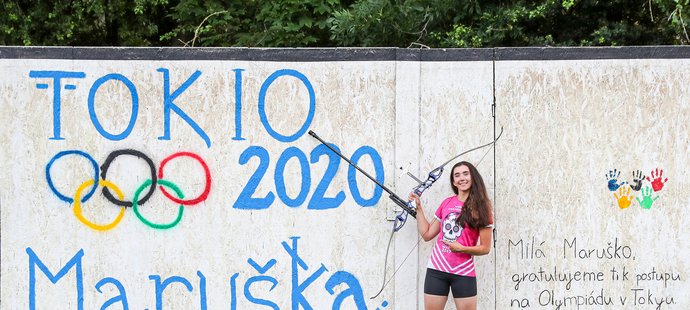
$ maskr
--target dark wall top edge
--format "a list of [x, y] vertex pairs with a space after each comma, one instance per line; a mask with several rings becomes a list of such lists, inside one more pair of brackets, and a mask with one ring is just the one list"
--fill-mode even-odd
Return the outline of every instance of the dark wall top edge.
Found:
[[565, 48], [547, 47], [503, 48], [495, 48], [496, 53], [495, 60], [499, 61], [522, 60], [585, 60], [608, 59], [677, 59], [690, 58], [690, 46], [629, 46], [627, 47], [569, 47]]
[[226, 60], [255, 61], [290, 62], [369, 61], [478, 61], [547, 60], [624, 59], [671, 59], [690, 58], [690, 46], [651, 46], [629, 47], [545, 47], [458, 49], [415, 49], [393, 48], [151, 48], [129, 47], [26, 47], [0, 46], [0, 59], [53, 59], [108, 60]]
[[0, 46], [0, 59], [70, 59], [93, 60], [227, 60], [254, 61], [297, 62], [363, 61], [457, 61], [461, 60], [472, 61], [491, 61], [493, 53], [491, 49], [410, 49], [388, 48], [147, 48], [125, 47], [6, 47]]

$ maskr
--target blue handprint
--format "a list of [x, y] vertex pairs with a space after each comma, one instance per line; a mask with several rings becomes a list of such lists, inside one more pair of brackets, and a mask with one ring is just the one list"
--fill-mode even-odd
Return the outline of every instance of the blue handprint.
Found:
[[609, 171], [608, 175], [606, 175], [608, 182], [608, 187], [610, 191], [615, 191], [621, 186], [627, 183], [625, 182], [618, 183], [618, 179], [620, 175], [620, 171], [618, 171], [615, 169]]

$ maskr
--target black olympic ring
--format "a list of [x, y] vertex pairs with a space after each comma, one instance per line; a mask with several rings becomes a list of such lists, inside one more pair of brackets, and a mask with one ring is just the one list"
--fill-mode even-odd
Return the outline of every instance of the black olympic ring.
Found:
[[[149, 165], [152, 183], [157, 184], [157, 175], [155, 166], [152, 160], [146, 155], [140, 151], [129, 149], [124, 149], [120, 150], [117, 150], [110, 153], [100, 168], [103, 181], [106, 180], [107, 172], [114, 159], [122, 155], [132, 155], [144, 160]], [[113, 196], [108, 187], [103, 187], [102, 192], [105, 198], [109, 201], [119, 206], [129, 207], [133, 207], [133, 202], [119, 200]], [[155, 189], [155, 186], [151, 186], [146, 194], [136, 203], [139, 205], [143, 205], [152, 195]]]

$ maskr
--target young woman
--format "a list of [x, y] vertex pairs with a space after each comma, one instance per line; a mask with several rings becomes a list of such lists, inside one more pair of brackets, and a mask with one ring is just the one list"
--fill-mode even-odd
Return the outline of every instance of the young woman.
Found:
[[411, 193], [409, 199], [414, 199], [417, 204], [417, 224], [419, 233], [425, 241], [431, 240], [438, 235], [427, 265], [427, 270], [424, 287], [424, 302], [426, 310], [444, 309], [449, 294], [451, 290], [457, 310], [476, 309], [477, 305], [477, 285], [474, 264], [474, 256], [485, 255], [490, 252], [493, 228], [493, 219], [491, 213], [492, 205], [487, 193], [482, 177], [474, 166], [468, 162], [463, 161], [454, 165], [450, 177], [450, 182], [455, 195], [447, 198], [441, 203], [435, 213], [435, 219], [430, 223], [426, 218], [419, 197]]

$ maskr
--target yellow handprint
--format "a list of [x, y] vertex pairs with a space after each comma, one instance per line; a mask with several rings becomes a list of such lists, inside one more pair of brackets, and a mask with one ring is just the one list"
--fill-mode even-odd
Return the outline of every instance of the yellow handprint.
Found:
[[614, 195], [618, 203], [619, 208], [622, 209], [628, 208], [631, 204], [634, 199], [634, 195], [631, 195], [631, 190], [630, 186], [626, 185], [627, 186], [621, 186]]

